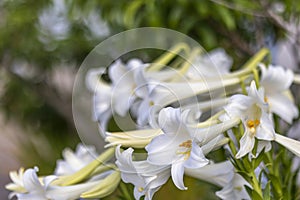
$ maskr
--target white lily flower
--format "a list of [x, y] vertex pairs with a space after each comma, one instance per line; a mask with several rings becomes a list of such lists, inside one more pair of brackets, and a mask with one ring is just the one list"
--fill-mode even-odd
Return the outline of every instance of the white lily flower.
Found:
[[[18, 191], [20, 193], [25, 193], [26, 191], [26, 189], [24, 187], [23, 180], [24, 168], [21, 168], [17, 171], [13, 171], [9, 172], [9, 176], [12, 181], [13, 182], [8, 184], [4, 187], [8, 190], [13, 191]], [[13, 192], [11, 194], [10, 192], [9, 199], [10, 199], [17, 193]]]
[[260, 82], [261, 86], [265, 89], [265, 99], [270, 106], [270, 112], [275, 113], [287, 122], [291, 124], [293, 119], [297, 117], [299, 113], [297, 108], [294, 103], [293, 98], [289, 89], [294, 79], [294, 75], [292, 71], [288, 69], [284, 69], [283, 67], [279, 66], [275, 66], [271, 65], [267, 68], [261, 63], [260, 67], [262, 71], [262, 77]]
[[262, 150], [262, 144], [267, 148], [265, 149], [270, 149], [269, 143], [266, 141], [275, 141], [285, 147], [299, 157], [300, 157], [300, 142], [276, 133], [275, 133], [272, 121], [268, 113], [268, 105], [265, 101], [265, 97], [263, 88], [257, 89], [254, 81], [252, 81], [249, 89], [248, 90], [248, 96], [242, 95], [236, 95], [232, 96], [229, 104], [224, 108], [229, 116], [230, 117], [240, 117], [245, 128], [245, 132], [242, 137], [240, 141], [240, 148], [237, 154], [236, 153], [236, 158], [240, 158], [251, 152], [254, 146], [255, 141], [255, 137], [260, 140], [264, 140], [259, 143], [258, 150]]
[[69, 175], [74, 173], [78, 171], [85, 166], [94, 160], [98, 155], [94, 146], [90, 146], [81, 144], [78, 144], [75, 152], [68, 148], [63, 151], [63, 156], [64, 160], [58, 160], [54, 174], [57, 175]]
[[101, 79], [101, 75], [104, 73], [104, 69], [90, 69], [88, 73], [86, 79], [86, 83], [87, 87], [90, 91], [94, 93], [93, 100], [93, 118], [94, 120], [99, 122], [100, 133], [101, 133], [104, 138], [105, 136], [105, 130], [106, 132], [108, 122], [111, 117], [112, 113], [111, 109], [112, 87], [107, 83]]
[[[69, 186], [56, 186], [50, 184], [58, 177], [53, 175], [44, 177], [40, 179], [37, 175], [38, 168], [36, 167], [33, 169], [28, 169], [18, 178], [22, 180], [22, 184], [23, 190], [14, 190], [10, 196], [11, 199], [14, 195], [20, 200], [30, 200], [34, 199], [39, 200], [46, 200], [50, 199], [55, 200], [73, 200], [79, 198], [82, 193], [97, 185], [99, 181], [88, 182], [80, 184]], [[11, 187], [7, 186], [7, 189], [11, 189]], [[19, 182], [15, 183], [19, 185]]]
[[134, 77], [137, 85], [135, 93], [138, 98], [131, 106], [131, 110], [136, 117], [137, 124], [143, 128], [147, 127], [157, 128], [157, 127], [150, 123], [153, 117], [164, 107], [158, 104], [155, 104], [156, 101], [152, 95], [152, 92], [155, 87], [163, 81], [168, 81], [172, 79], [171, 78], [182, 74], [177, 71], [173, 69], [169, 68], [163, 71], [159, 71], [151, 72], [147, 71], [147, 67], [146, 65], [137, 69]]
[[255, 137], [261, 140], [270, 141], [274, 140], [275, 134], [273, 124], [267, 112], [268, 110], [268, 104], [264, 100], [264, 92], [263, 88], [257, 89], [254, 81], [252, 81], [250, 86], [248, 89], [248, 96], [244, 95], [235, 95], [230, 98], [229, 105], [225, 106], [225, 110], [229, 116], [229, 117], [234, 118], [238, 117], [241, 119], [245, 129], [245, 132], [242, 137], [240, 141], [240, 148], [235, 158], [240, 158], [252, 151], [255, 141]]
[[[137, 118], [136, 120], [138, 125], [143, 127], [144, 129], [149, 123], [149, 118], [151, 110], [154, 105], [154, 103], [152, 99], [151, 99], [149, 95], [154, 85], [153, 83], [154, 77], [150, 77], [155, 74], [154, 73], [158, 74], [161, 72], [149, 72], [151, 73], [144, 71], [147, 69], [146, 66], [137, 69], [135, 75], [135, 79], [137, 87], [136, 88], [135, 93], [138, 98], [131, 106], [131, 110], [136, 117]], [[151, 74], [151, 76], [148, 75]]]
[[245, 188], [245, 184], [246, 185], [249, 187], [251, 187], [249, 183], [240, 175], [236, 173], [235, 172], [233, 177], [228, 184], [224, 185], [223, 184], [223, 189], [217, 192], [216, 193], [217, 196], [224, 200], [233, 200], [231, 199], [240, 200], [251, 200], [251, 198], [247, 192]]
[[208, 79], [204, 81], [190, 82], [153, 82], [154, 86], [150, 93], [150, 97], [155, 105], [157, 105], [163, 108], [172, 103], [180, 101], [187, 98], [193, 97], [197, 95], [204, 94], [216, 90], [221, 89], [227, 86], [237, 85], [241, 80], [238, 78], [234, 78], [226, 79], [222, 80], [218, 78], [214, 79]]
[[209, 52], [208, 55], [202, 56], [201, 55], [195, 58], [196, 59], [192, 62], [192, 66], [191, 66], [186, 74], [187, 77], [192, 80], [200, 80], [204, 78], [205, 77], [210, 77], [219, 76], [219, 75], [228, 73], [231, 67], [233, 62], [231, 57], [230, 56], [226, 54], [225, 50], [220, 48], [218, 48]]
[[166, 183], [170, 176], [170, 165], [161, 166], [151, 164], [146, 161], [133, 161], [132, 154], [134, 149], [129, 148], [121, 153], [120, 150], [120, 146], [118, 146], [116, 150], [116, 157], [117, 159], [116, 164], [120, 170], [122, 179], [125, 183], [131, 183], [135, 186], [134, 191], [134, 195], [135, 199], [139, 199], [145, 195], [145, 200], [151, 200], [155, 192], [159, 190], [162, 185]]
[[[224, 80], [223, 82], [216, 80], [209, 82], [199, 82], [195, 83], [183, 82], [159, 82], [155, 80], [148, 81], [148, 93], [143, 93], [145, 94], [142, 99], [137, 111], [137, 120], [138, 124], [145, 126], [148, 122], [151, 128], [159, 128], [157, 121], [159, 111], [164, 108], [170, 104], [177, 102], [182, 106], [181, 109], [186, 109], [206, 111], [206, 110], [219, 107], [225, 104], [227, 100], [225, 98], [204, 102], [196, 103], [195, 95], [199, 93], [203, 93], [210, 92], [213, 90], [221, 88], [224, 86], [233, 85], [239, 82], [239, 79], [234, 78], [232, 79]], [[186, 99], [191, 97], [193, 98], [191, 103], [186, 101]]]
[[137, 70], [137, 73], [135, 73], [135, 79], [138, 86], [136, 91], [136, 95], [139, 96], [138, 108], [133, 110], [137, 118], [137, 123], [142, 126], [145, 126], [149, 123], [152, 128], [157, 128], [156, 120], [158, 112], [163, 108], [172, 103], [179, 101], [180, 103], [187, 98], [194, 97], [195, 95], [210, 92], [222, 88], [226, 86], [234, 85], [240, 82], [239, 78], [234, 78], [221, 80], [220, 78], [214, 78], [202, 81], [192, 82], [182, 80], [179, 82], [166, 82], [170, 79], [175, 76], [181, 75], [180, 72], [169, 70], [165, 72], [167, 75], [167, 79], [163, 80], [159, 77], [153, 76], [154, 73], [159, 74], [163, 72], [147, 72], [147, 67], [141, 70]]
[[202, 167], [209, 162], [205, 157], [201, 149], [191, 136], [189, 132], [187, 127], [183, 123], [183, 119], [186, 119], [189, 112], [188, 111], [181, 113], [179, 109], [165, 108], [159, 114], [159, 124], [163, 130], [164, 134], [158, 136], [153, 139], [150, 144], [145, 147], [148, 153], [148, 162], [154, 165], [172, 165], [171, 169], [172, 177], [174, 183], [179, 189], [184, 190], [188, 189], [184, 185], [183, 180], [184, 168], [197, 168]]
[[110, 66], [109, 71], [109, 76], [112, 82], [113, 89], [112, 94], [112, 105], [113, 109], [117, 114], [121, 116], [125, 116], [128, 111], [130, 107], [130, 103], [128, 102], [133, 102], [137, 96], [133, 93], [137, 85], [135, 81], [135, 74], [138, 68], [143, 66], [144, 65], [140, 60], [136, 59], [133, 59], [128, 61], [127, 65], [125, 65], [120, 61], [122, 60], [117, 60], [114, 64]]
[[[99, 125], [100, 131], [105, 138], [106, 135], [104, 134], [107, 129], [107, 124], [113, 113], [114, 112], [121, 116], [125, 116], [131, 107], [137, 105], [135, 102], [138, 96], [146, 88], [139, 86], [143, 84], [147, 85], [146, 78], [140, 77], [141, 71], [147, 66], [137, 59], [130, 59], [126, 65], [121, 62], [121, 60], [118, 60], [109, 67], [109, 76], [112, 83], [110, 84], [107, 83], [100, 78], [104, 71], [103, 69], [93, 69], [88, 72], [86, 80], [86, 84], [90, 91], [94, 93], [93, 101], [94, 107], [94, 119], [99, 121]], [[154, 73], [150, 73], [151, 77], [155, 75]], [[140, 118], [140, 115], [136, 115]]]
[[140, 98], [136, 99], [135, 104], [132, 104], [131, 110], [136, 117], [138, 119], [136, 120], [138, 125], [144, 128], [149, 125], [153, 128], [157, 128], [156, 126], [152, 126], [151, 121], [151, 117], [159, 112], [163, 108], [161, 105], [155, 104], [155, 100], [152, 95], [152, 92], [155, 87], [162, 82], [166, 81], [170, 81], [174, 76], [182, 75], [176, 69], [168, 68], [162, 71], [147, 71], [147, 67], [146, 65], [137, 69], [134, 77], [137, 85], [135, 92], [135, 94]]
[[203, 167], [195, 169], [185, 169], [185, 173], [190, 176], [198, 179], [203, 180], [223, 188], [221, 191], [216, 192], [216, 195], [222, 199], [227, 200], [233, 200], [231, 199], [238, 200], [251, 199], [248, 194], [244, 186], [245, 185], [251, 186], [241, 176], [234, 171], [234, 167], [229, 160], [221, 163], [211, 164], [207, 165]]

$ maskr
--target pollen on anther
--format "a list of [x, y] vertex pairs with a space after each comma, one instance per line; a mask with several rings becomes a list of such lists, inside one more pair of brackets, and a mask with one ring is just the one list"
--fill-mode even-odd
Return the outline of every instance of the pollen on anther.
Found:
[[183, 141], [180, 145], [179, 143], [179, 147], [181, 147], [186, 148], [186, 149], [182, 151], [179, 150], [175, 153], [179, 155], [179, 154], [183, 154], [184, 156], [184, 160], [186, 160], [190, 157], [192, 145], [192, 140], [188, 140], [184, 142]]
[[265, 95], [264, 99], [265, 103], [268, 103], [268, 99]]
[[256, 119], [254, 120], [248, 120], [247, 122], [247, 126], [250, 130], [250, 131], [253, 135], [254, 137], [256, 130], [257, 126], [260, 124], [260, 120]]
[[191, 148], [192, 146], [192, 141], [190, 140], [188, 140], [184, 142], [179, 145], [179, 147]]
[[144, 190], [144, 188], [143, 187], [139, 187], [138, 190], [139, 192], [143, 192]]
[[254, 120], [248, 120], [247, 123], [248, 128], [255, 128], [260, 124], [260, 120], [256, 119]]

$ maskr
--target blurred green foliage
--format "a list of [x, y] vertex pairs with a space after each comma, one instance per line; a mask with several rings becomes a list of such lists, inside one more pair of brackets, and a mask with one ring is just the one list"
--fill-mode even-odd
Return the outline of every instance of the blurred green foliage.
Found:
[[164, 27], [180, 31], [192, 37], [200, 43], [207, 50], [221, 46], [248, 57], [257, 49], [265, 45], [267, 37], [271, 36], [274, 41], [282, 37], [285, 32], [270, 15], [267, 10], [274, 12], [279, 13], [282, 18], [288, 21], [298, 15], [300, 10], [299, 2], [292, 0], [281, 1], [275, 0], [248, 1], [244, 0], [230, 0], [226, 1], [220, 0], [199, 0], [195, 1], [181, 0], [176, 1], [166, 0], [139, 0], [129, 1], [123, 0], [115, 2], [108, 0], [104, 0], [99, 2], [103, 9], [101, 14], [115, 30], [119, 31], [137, 27], [149, 26]]
[[[86, 20], [92, 8], [87, 11], [81, 10], [75, 11], [74, 1], [29, 1], [16, 0], [14, 1], [2, 1], [0, 4], [0, 50], [1, 70], [4, 70], [5, 75], [1, 81], [6, 83], [0, 102], [1, 109], [5, 112], [7, 117], [17, 121], [24, 127], [24, 133], [29, 132], [28, 138], [33, 138], [33, 140], [44, 140], [51, 148], [52, 153], [36, 152], [40, 150], [34, 150], [33, 145], [27, 142], [20, 142], [24, 145], [25, 155], [21, 156], [25, 166], [39, 165], [42, 173], [50, 173], [55, 165], [55, 160], [61, 156], [61, 152], [64, 147], [69, 146], [73, 147], [79, 142], [74, 125], [71, 110], [71, 90], [67, 93], [63, 93], [60, 87], [52, 84], [51, 76], [54, 71], [62, 67], [69, 67], [71, 72], [76, 70], [85, 57], [93, 47], [101, 41], [103, 37], [94, 36], [91, 30], [90, 25]], [[61, 75], [60, 79], [66, 78]], [[94, 13], [98, 13], [96, 8]], [[99, 15], [95, 15], [100, 19]]]

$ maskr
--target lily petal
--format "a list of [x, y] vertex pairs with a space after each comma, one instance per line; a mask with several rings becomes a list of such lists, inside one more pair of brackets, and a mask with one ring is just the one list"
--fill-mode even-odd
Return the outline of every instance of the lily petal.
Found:
[[184, 164], [184, 167], [189, 168], [199, 168], [204, 166], [208, 164], [209, 162], [209, 160], [207, 159], [202, 151], [202, 149], [194, 142], [192, 142], [192, 149], [190, 153], [190, 157], [188, 158]]
[[275, 141], [282, 145], [297, 156], [300, 157], [300, 141], [295, 140], [284, 136], [279, 134], [275, 134]]
[[246, 127], [246, 130], [240, 141], [240, 148], [238, 152], [235, 157], [238, 159], [244, 156], [248, 153], [251, 152], [254, 146], [255, 140], [253, 136], [252, 137], [250, 132]]
[[183, 182], [184, 168], [183, 163], [179, 163], [181, 162], [172, 164], [171, 171], [172, 179], [177, 188], [183, 190], [187, 190], [187, 187], [185, 187]]
[[282, 118], [282, 119], [291, 124], [294, 118], [295, 118], [299, 115], [298, 110], [294, 103], [286, 96], [282, 93], [275, 93], [277, 94], [272, 94], [272, 96], [268, 96], [268, 102], [270, 105], [270, 111], [276, 114]]

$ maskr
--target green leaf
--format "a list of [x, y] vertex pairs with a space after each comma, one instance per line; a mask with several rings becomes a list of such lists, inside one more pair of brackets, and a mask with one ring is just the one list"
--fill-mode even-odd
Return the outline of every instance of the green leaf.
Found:
[[257, 168], [264, 158], [265, 155], [264, 148], [259, 155], [254, 159], [253, 160], [254, 165], [253, 168], [256, 169]]
[[250, 186], [245, 185], [245, 188], [247, 192], [249, 195], [250, 196], [252, 196], [252, 190], [253, 192], [252, 188], [248, 187]]
[[134, 23], [136, 14], [139, 8], [143, 5], [144, 1], [143, 0], [140, 0], [136, 1], [132, 1], [128, 7], [127, 8], [125, 12], [123, 20], [124, 20], [124, 24], [128, 27], [126, 28], [130, 28], [134, 27]]
[[270, 183], [272, 182], [268, 181], [268, 183], [267, 183], [263, 192], [263, 199], [266, 200], [271, 200], [270, 189]]
[[217, 8], [218, 14], [219, 14], [221, 19], [229, 30], [234, 30], [236, 26], [234, 18], [227, 8], [222, 7], [218, 6]]
[[253, 200], [263, 200], [263, 198], [254, 190], [252, 190], [252, 195], [251, 195]]
[[237, 173], [241, 175], [247, 182], [252, 183], [252, 177], [247, 173], [249, 172], [243, 171], [237, 171]]
[[268, 177], [271, 182], [272, 186], [273, 186], [273, 190], [272, 190], [274, 195], [275, 195], [277, 199], [281, 199], [283, 195], [282, 192], [282, 187], [280, 183], [280, 181], [278, 177], [271, 174], [268, 174]]
[[213, 31], [210, 27], [206, 26], [201, 26], [203, 27], [199, 27], [198, 31], [200, 36], [201, 36], [201, 38], [205, 47], [209, 49], [210, 49], [214, 48], [217, 44], [217, 38], [215, 32], [213, 32]]
[[244, 156], [242, 159], [244, 167], [245, 167], [246, 171], [253, 171], [251, 162], [249, 161], [248, 156]]

